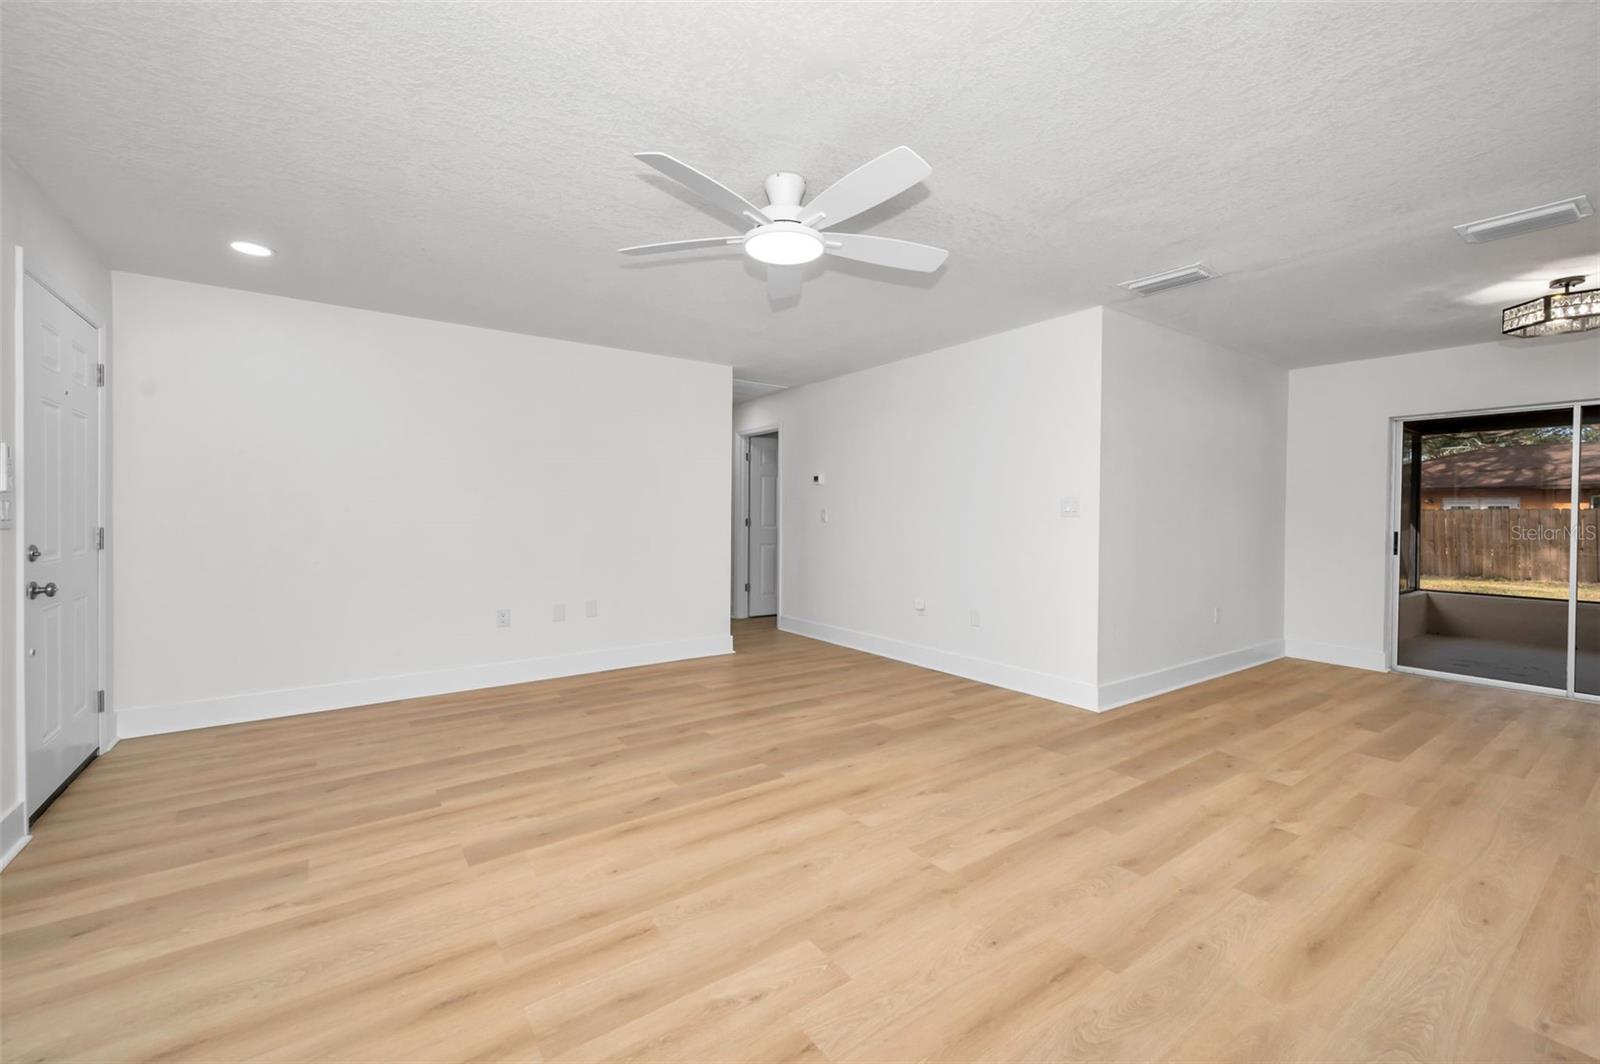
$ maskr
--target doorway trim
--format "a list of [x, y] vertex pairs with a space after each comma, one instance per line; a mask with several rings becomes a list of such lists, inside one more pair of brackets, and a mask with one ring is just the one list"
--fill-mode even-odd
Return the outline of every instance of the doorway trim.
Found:
[[[750, 595], [746, 583], [749, 570], [749, 538], [747, 522], [750, 516], [749, 473], [750, 437], [777, 434], [782, 439], [781, 423], [774, 423], [736, 431], [734, 493], [734, 526], [731, 578], [733, 610], [733, 619], [746, 619], [750, 617]], [[781, 565], [783, 535], [782, 528], [785, 507], [782, 461], [780, 456], [779, 495], [779, 552]], [[779, 580], [779, 618], [782, 615], [783, 580]]]
[[1573, 413], [1573, 480], [1568, 531], [1569, 552], [1567, 654], [1567, 683], [1566, 690], [1400, 665], [1398, 661], [1398, 620], [1400, 559], [1396, 551], [1389, 549], [1385, 603], [1386, 663], [1388, 671], [1600, 704], [1600, 695], [1576, 691], [1575, 661], [1577, 604], [1579, 503], [1581, 499], [1581, 432], [1583, 408], [1600, 403], [1600, 397], [1389, 417], [1389, 453], [1388, 498], [1389, 532], [1386, 549], [1401, 526], [1399, 492], [1402, 481], [1403, 428], [1406, 423], [1508, 413], [1570, 409]]
[[[13, 651], [17, 664], [12, 695], [17, 709], [16, 734], [8, 738], [14, 745], [20, 807], [29, 821], [37, 811], [27, 808], [27, 777], [26, 750], [27, 706], [24, 662], [26, 653], [25, 614], [20, 590], [25, 569], [24, 554], [28, 496], [26, 479], [25, 428], [26, 405], [23, 394], [24, 350], [26, 333], [25, 286], [30, 278], [90, 324], [96, 334], [98, 364], [106, 367], [106, 386], [96, 387], [100, 425], [97, 460], [98, 479], [96, 524], [105, 529], [105, 546], [99, 553], [97, 572], [100, 607], [94, 689], [105, 692], [105, 709], [98, 722], [98, 755], [108, 752], [117, 742], [111, 670], [111, 580], [114, 540], [110, 516], [111, 482], [110, 436], [111, 432], [109, 315], [90, 300], [55, 277], [48, 266], [29, 259], [22, 244], [15, 249], [13, 305], [12, 368], [14, 455], [13, 570], [16, 574], [17, 591], [10, 606], [14, 629]], [[0, 855], [0, 867], [12, 855]]]

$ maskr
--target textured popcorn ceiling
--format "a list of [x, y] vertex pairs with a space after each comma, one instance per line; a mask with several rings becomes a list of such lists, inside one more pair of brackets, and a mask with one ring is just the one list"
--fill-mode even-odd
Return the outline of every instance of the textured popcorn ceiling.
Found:
[[[39, 4], [9, 0], [3, 7], [4, 146], [118, 269], [723, 362], [744, 378], [792, 385], [1102, 303], [1293, 366], [1495, 339], [1500, 292], [1537, 294], [1552, 264], [1600, 263], [1600, 218], [1495, 244], [1466, 246], [1450, 225], [1583, 192], [1600, 202], [1600, 4], [1565, 4], [463, 4]], [[640, 261], [615, 255], [618, 246], [732, 231], [712, 212], [630, 157], [634, 150], [667, 150], [758, 200], [763, 175], [781, 168], [806, 174], [813, 193], [868, 158], [904, 142], [934, 165], [928, 183], [845, 227], [949, 247], [949, 265], [930, 279], [828, 260], [792, 306], [770, 306], [760, 273], [734, 250]], [[1114, 283], [1200, 259], [1224, 272], [1220, 281], [1140, 299]], [[225, 248], [237, 236], [276, 247], [273, 260], [243, 260]]]

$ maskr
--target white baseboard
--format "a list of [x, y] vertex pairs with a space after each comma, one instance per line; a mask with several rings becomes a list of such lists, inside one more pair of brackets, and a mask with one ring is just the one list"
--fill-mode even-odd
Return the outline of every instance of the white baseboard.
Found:
[[1097, 706], [1095, 685], [1069, 678], [822, 623], [781, 615], [776, 624], [780, 630], [1046, 699], [1077, 708], [1094, 710]]
[[1374, 671], [1388, 671], [1387, 656], [1384, 651], [1346, 645], [1291, 639], [1285, 643], [1285, 656]]
[[371, 678], [308, 687], [233, 695], [178, 703], [124, 707], [117, 714], [118, 738], [137, 737], [467, 691], [589, 673], [732, 653], [732, 640], [730, 635], [714, 635], [419, 673]]
[[1272, 661], [1284, 656], [1284, 642], [1276, 640], [1106, 683], [1099, 685], [1098, 704], [1103, 711]]
[[31, 838], [28, 828], [25, 803], [19, 800], [0, 819], [0, 870], [3, 870]]

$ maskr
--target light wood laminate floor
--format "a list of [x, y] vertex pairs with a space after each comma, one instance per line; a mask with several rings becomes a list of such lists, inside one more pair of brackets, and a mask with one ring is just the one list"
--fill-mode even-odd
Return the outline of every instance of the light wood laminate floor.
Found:
[[1600, 706], [1285, 660], [1098, 716], [782, 633], [761, 621], [737, 624], [738, 655], [126, 742], [95, 764], [39, 823], [35, 838], [0, 879], [4, 1060], [833, 1060], [1588, 1060], [1600, 1053]]

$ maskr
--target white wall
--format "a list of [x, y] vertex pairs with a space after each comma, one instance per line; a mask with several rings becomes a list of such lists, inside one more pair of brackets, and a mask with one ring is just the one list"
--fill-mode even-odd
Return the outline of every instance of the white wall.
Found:
[[[42, 270], [54, 284], [69, 291], [75, 300], [89, 303], [108, 323], [111, 315], [111, 279], [97, 254], [61, 216], [29, 176], [8, 157], [0, 156], [0, 274], [4, 281], [0, 301], [0, 439], [16, 446], [19, 441], [15, 410], [18, 357], [16, 338], [17, 248], [22, 248], [27, 268]], [[12, 529], [0, 531], [0, 866], [4, 863], [25, 834], [24, 788], [25, 748], [21, 712], [20, 671], [15, 653], [21, 601], [18, 585], [22, 528], [18, 521]]]
[[1567, 402], [1600, 397], [1600, 339], [1583, 338], [1555, 341], [1506, 341], [1295, 370], [1289, 374], [1289, 430], [1285, 578], [1285, 623], [1287, 652], [1292, 656], [1375, 669], [1386, 668], [1385, 621], [1390, 543], [1390, 418], [1508, 406]]
[[[114, 274], [120, 368], [113, 378], [119, 470], [113, 503], [120, 551], [114, 616], [121, 735], [129, 735], [727, 651], [729, 373], [726, 367], [120, 273]], [[512, 627], [496, 629], [499, 608], [513, 610]], [[600, 605], [597, 619], [584, 616], [590, 598]], [[566, 621], [551, 620], [556, 603], [565, 604]]]
[[1106, 310], [1102, 366], [1099, 643], [1100, 705], [1104, 708], [1282, 656], [1286, 372], [1249, 357], [1163, 327]]
[[[735, 429], [779, 426], [781, 443], [780, 626], [791, 630], [1086, 707], [1095, 699], [1101, 309], [1094, 309], [741, 404], [735, 411]], [[1082, 517], [1061, 518], [1060, 499], [1073, 494], [1082, 499]], [[972, 609], [980, 610], [981, 628], [969, 624]], [[919, 596], [927, 603], [921, 615], [912, 606]], [[819, 471], [826, 479], [819, 487], [809, 481]]]

